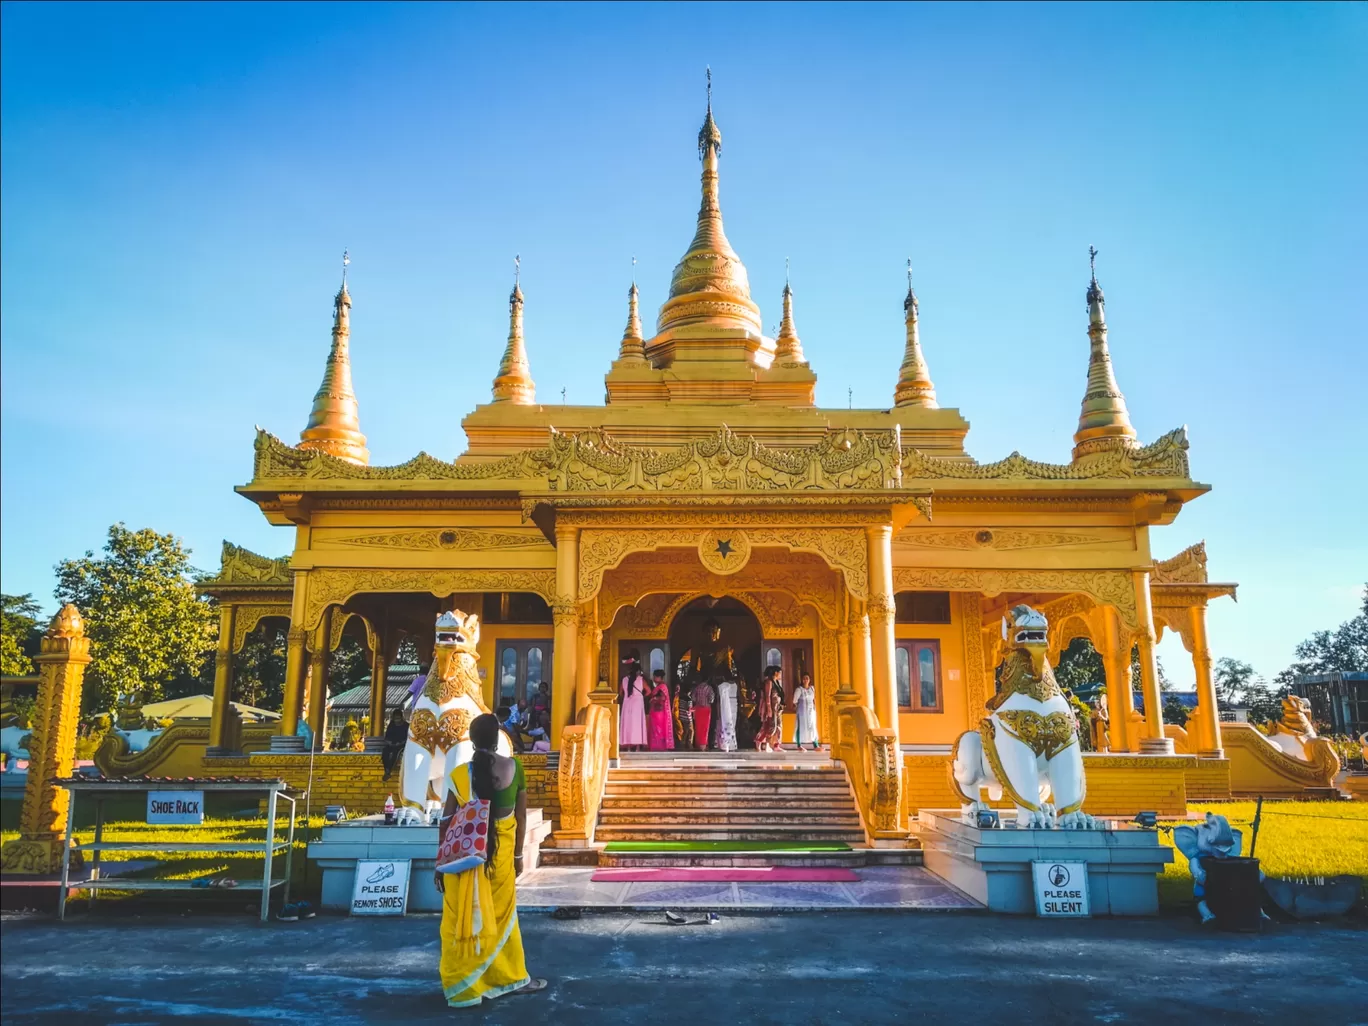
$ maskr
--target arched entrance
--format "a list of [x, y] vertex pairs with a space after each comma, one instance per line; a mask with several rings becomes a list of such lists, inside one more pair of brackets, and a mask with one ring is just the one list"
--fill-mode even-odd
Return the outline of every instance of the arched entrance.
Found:
[[[756, 616], [743, 602], [731, 597], [716, 598], [703, 596], [687, 604], [677, 612], [669, 627], [668, 638], [672, 662], [678, 667], [688, 655], [697, 667], [701, 658], [706, 671], [714, 654], [720, 649], [730, 648], [737, 670], [752, 687], [760, 681], [762, 631]], [[718, 642], [709, 640], [707, 628], [712, 620], [722, 629]]]

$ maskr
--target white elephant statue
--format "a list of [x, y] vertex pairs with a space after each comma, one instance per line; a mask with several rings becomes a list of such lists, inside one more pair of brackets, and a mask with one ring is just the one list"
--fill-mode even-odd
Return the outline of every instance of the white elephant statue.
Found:
[[1076, 717], [1060, 689], [1046, 657], [1048, 624], [1044, 615], [1024, 604], [1013, 608], [1004, 622], [1005, 651], [999, 693], [987, 703], [988, 714], [977, 731], [967, 731], [956, 742], [952, 757], [952, 780], [963, 802], [961, 811], [968, 820], [988, 806], [980, 800], [980, 789], [987, 788], [990, 800], [999, 801], [1004, 793], [1015, 803], [1017, 828], [1102, 829], [1102, 824], [1081, 810], [1086, 793], [1083, 764]]
[[[483, 692], [476, 668], [480, 624], [478, 615], [449, 610], [437, 617], [433, 661], [424, 687], [414, 704], [407, 743], [403, 754], [400, 793], [404, 806], [426, 812], [429, 802], [444, 802], [451, 770], [470, 760], [474, 750], [469, 738], [469, 726], [476, 716], [490, 712], [483, 699]], [[506, 735], [500, 734], [499, 754], [512, 755], [512, 746]]]
[[17, 764], [19, 760], [29, 760], [29, 753], [27, 748], [21, 746], [21, 742], [32, 733], [30, 729], [16, 725], [0, 728], [0, 748], [7, 758], [7, 770], [17, 772]]

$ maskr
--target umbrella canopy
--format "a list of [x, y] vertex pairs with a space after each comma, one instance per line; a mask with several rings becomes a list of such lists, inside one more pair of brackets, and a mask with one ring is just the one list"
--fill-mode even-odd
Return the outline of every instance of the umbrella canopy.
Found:
[[[200, 694], [149, 704], [142, 707], [141, 712], [146, 716], [162, 719], [210, 718], [212, 714], [213, 699], [211, 695]], [[271, 720], [279, 719], [280, 714], [234, 702], [232, 705], [245, 721]]]

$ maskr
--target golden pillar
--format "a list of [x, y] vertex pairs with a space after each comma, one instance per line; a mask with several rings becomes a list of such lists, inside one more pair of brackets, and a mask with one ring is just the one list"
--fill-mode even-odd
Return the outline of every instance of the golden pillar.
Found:
[[851, 649], [851, 630], [848, 624], [842, 626], [834, 632], [836, 642], [838, 670], [838, 687], [835, 700], [842, 704], [852, 703], [858, 701], [858, 696], [855, 691], [853, 683]]
[[215, 678], [209, 740], [209, 750], [211, 754], [222, 752], [224, 726], [231, 700], [233, 669], [233, 656], [232, 645], [234, 629], [235, 607], [230, 604], [221, 604], [220, 609], [219, 635], [215, 655]]
[[1138, 741], [1134, 738], [1132, 720], [1134, 712], [1131, 690], [1131, 675], [1130, 664], [1131, 638], [1121, 625], [1116, 610], [1108, 606], [1104, 615], [1105, 637], [1101, 653], [1106, 677], [1110, 746], [1112, 752], [1138, 751]]
[[374, 643], [371, 660], [370, 727], [369, 736], [375, 738], [383, 738], [387, 726], [386, 717], [386, 695], [389, 658], [388, 625], [388, 618], [383, 616], [374, 635]]
[[891, 547], [892, 527], [888, 523], [867, 527], [870, 592], [868, 608], [872, 673], [875, 711], [881, 727], [899, 732], [899, 711], [896, 687], [894, 622], [895, 618]]
[[322, 750], [326, 725], [326, 708], [330, 643], [331, 610], [325, 610], [315, 634], [310, 668], [311, 676], [309, 702], [309, 726], [314, 735], [313, 742], [314, 750]]
[[1197, 717], [1199, 728], [1197, 742], [1198, 755], [1222, 759], [1224, 755], [1221, 733], [1219, 711], [1212, 671], [1212, 663], [1207, 636], [1205, 603], [1189, 607], [1187, 611], [1190, 625], [1191, 645], [1197, 692]]
[[598, 629], [596, 603], [588, 602], [579, 607], [576, 642], [576, 682], [574, 703], [571, 712], [572, 719], [577, 718], [580, 711], [587, 707], [589, 694], [597, 678], [597, 655], [602, 632]]
[[297, 732], [303, 692], [304, 678], [308, 670], [307, 645], [307, 632], [301, 627], [291, 626], [287, 633], [287, 651], [280, 734], [284, 736], [294, 736]]
[[572, 526], [556, 525], [557, 558], [556, 563], [556, 600], [553, 604], [554, 639], [551, 722], [551, 747], [558, 750], [561, 732], [573, 720], [576, 691], [576, 674], [578, 661], [579, 605], [576, 599], [578, 584], [578, 529]]
[[1160, 690], [1155, 650], [1156, 640], [1149, 590], [1149, 573], [1140, 572], [1134, 575], [1134, 585], [1137, 598], [1137, 613], [1140, 620], [1137, 643], [1145, 710], [1143, 732], [1140, 742], [1140, 751], [1152, 754], [1172, 754], [1174, 750], [1173, 741], [1164, 736], [1161, 688]]
[[74, 605], [66, 604], [53, 619], [42, 638], [40, 654], [34, 658], [40, 676], [29, 744], [30, 759], [21, 812], [19, 837], [5, 845], [0, 857], [4, 872], [19, 875], [43, 875], [61, 872], [65, 829], [69, 824], [70, 792], [53, 784], [54, 778], [70, 777], [73, 773], [74, 753], [84, 671], [91, 660], [82, 618]]
[[858, 701], [873, 712], [874, 704], [870, 627], [870, 623], [862, 602], [852, 602], [849, 623], [851, 639], [850, 647], [852, 667], [852, 682]]

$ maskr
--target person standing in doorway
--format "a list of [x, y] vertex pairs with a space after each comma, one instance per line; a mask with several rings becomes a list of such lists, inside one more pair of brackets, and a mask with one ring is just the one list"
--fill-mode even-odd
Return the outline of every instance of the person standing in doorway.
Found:
[[695, 744], [696, 750], [704, 751], [708, 750], [712, 723], [714, 705], [717, 700], [717, 691], [707, 680], [701, 680], [692, 689], [692, 701]]
[[782, 725], [782, 714], [784, 698], [779, 667], [770, 666], [765, 669], [758, 700], [758, 710], [760, 725], [756, 735], [756, 748], [760, 751], [777, 751], [781, 749]]
[[717, 705], [719, 721], [717, 732], [717, 750], [724, 752], [735, 752], [738, 746], [737, 732], [738, 712], [738, 686], [736, 682], [723, 680], [717, 686]]
[[796, 721], [795, 741], [800, 751], [809, 744], [814, 751], [818, 750], [817, 727], [815, 711], [815, 688], [810, 674], [803, 673], [795, 693]]
[[628, 750], [641, 750], [647, 745], [647, 727], [645, 697], [647, 687], [645, 678], [641, 671], [640, 658], [637, 649], [632, 649], [623, 661], [624, 675], [621, 680], [618, 701], [620, 708], [620, 748]]
[[648, 747], [653, 751], [674, 750], [674, 728], [669, 689], [666, 682], [664, 670], [656, 670], [648, 692], [649, 706], [647, 729]]

